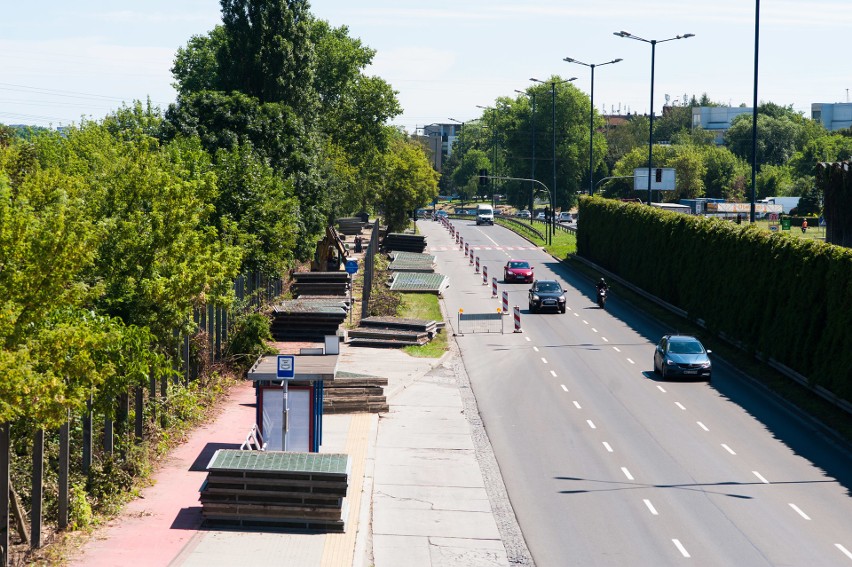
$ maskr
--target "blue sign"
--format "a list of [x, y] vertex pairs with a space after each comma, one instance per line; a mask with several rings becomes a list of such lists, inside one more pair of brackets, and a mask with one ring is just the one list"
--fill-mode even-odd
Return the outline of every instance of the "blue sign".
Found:
[[358, 262], [355, 260], [347, 260], [345, 264], [345, 271], [349, 274], [353, 274], [357, 273], [358, 269]]
[[291, 380], [295, 378], [295, 357], [292, 355], [277, 355], [277, 378], [283, 380]]

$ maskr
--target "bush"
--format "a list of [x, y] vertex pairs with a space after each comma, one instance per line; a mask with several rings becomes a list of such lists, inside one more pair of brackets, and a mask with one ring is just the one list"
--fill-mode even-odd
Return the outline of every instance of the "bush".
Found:
[[235, 321], [234, 328], [227, 345], [226, 356], [233, 367], [238, 370], [245, 371], [261, 356], [265, 354], [275, 354], [275, 350], [268, 343], [273, 340], [271, 333], [270, 320], [261, 313], [250, 313], [239, 318]]

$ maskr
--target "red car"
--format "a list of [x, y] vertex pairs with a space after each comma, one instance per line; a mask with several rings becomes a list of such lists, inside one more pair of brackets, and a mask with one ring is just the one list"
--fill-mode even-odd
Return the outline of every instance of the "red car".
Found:
[[519, 282], [532, 283], [534, 280], [534, 270], [530, 263], [524, 260], [510, 259], [504, 268], [504, 283]]

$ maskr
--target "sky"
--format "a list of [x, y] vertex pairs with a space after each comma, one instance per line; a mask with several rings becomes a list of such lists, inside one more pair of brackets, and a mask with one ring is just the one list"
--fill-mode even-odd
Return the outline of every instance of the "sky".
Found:
[[[489, 106], [499, 97], [514, 97], [531, 85], [530, 78], [577, 77], [573, 84], [583, 92], [590, 93], [590, 69], [562, 61], [566, 57], [597, 64], [619, 58], [624, 61], [595, 69], [595, 107], [608, 114], [647, 113], [650, 105], [651, 44], [612, 35], [622, 29], [645, 39], [658, 41], [690, 33], [695, 37], [656, 44], [654, 108], [658, 115], [668, 96], [671, 105], [705, 92], [712, 101], [735, 106], [752, 104], [754, 81], [755, 3], [741, 0], [696, 1], [692, 0], [482, 0], [417, 2], [405, 0], [313, 0], [310, 12], [336, 26], [347, 26], [350, 34], [377, 51], [367, 74], [380, 76], [393, 86], [405, 112], [392, 121], [410, 132], [427, 124], [469, 120], [482, 115], [476, 105]], [[175, 98], [170, 70], [176, 51], [194, 35], [204, 35], [222, 20], [218, 0], [150, 0], [131, 2], [119, 0], [32, 0], [24, 3], [5, 0], [0, 21], [0, 123], [58, 126], [101, 118], [124, 103], [149, 99], [164, 110]], [[852, 79], [847, 38], [852, 25], [852, 3], [848, 0], [799, 1], [767, 0], [760, 2], [758, 98], [810, 115], [811, 102], [849, 102]]]

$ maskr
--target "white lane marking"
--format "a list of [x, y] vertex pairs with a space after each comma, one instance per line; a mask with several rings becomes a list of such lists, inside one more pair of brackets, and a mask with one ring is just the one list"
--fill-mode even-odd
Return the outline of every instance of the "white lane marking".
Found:
[[758, 472], [756, 471], [752, 471], [755, 476], [762, 482], [766, 484], [770, 484], [769, 481]]
[[596, 333], [598, 332], [596, 328], [595, 329], [593, 326], [592, 331]]
[[574, 400], [573, 403], [577, 409], [582, 409], [582, 408], [578, 401]]
[[652, 515], [659, 515], [657, 511], [653, 505], [650, 500], [646, 499], [643, 500]]
[[574, 311], [568, 306], [565, 307], [570, 311]]
[[632, 359], [628, 358], [626, 360], [630, 363], [635, 365], [635, 363]]
[[603, 341], [608, 342], [609, 342], [607, 338], [606, 337], [602, 337]]
[[613, 346], [613, 348], [615, 351], [620, 353], [621, 352], [619, 348], [617, 346]]
[[524, 337], [526, 341], [530, 342], [532, 340], [527, 336]]
[[576, 312], [574, 312], [574, 315], [577, 317], [579, 317], [579, 314]]
[[729, 447], [728, 445], [723, 443], [721, 446], [732, 455], [736, 455], [736, 452]]
[[674, 544], [685, 558], [687, 558], [691, 557], [690, 555], [685, 548], [678, 539], [672, 539], [672, 540]]
[[541, 360], [543, 364], [547, 364], [548, 363], [546, 359], [547, 358], [542, 357], [541, 356]]
[[539, 351], [538, 347], [534, 346], [533, 347], [534, 352], [539, 352]]
[[612, 453], [613, 451], [613, 450], [609, 443], [605, 441], [602, 443], [608, 452]]
[[666, 393], [666, 391], [662, 386], [658, 385], [657, 386], [657, 387], [661, 392]]
[[626, 467], [621, 467], [622, 472], [623, 472], [628, 479], [632, 481], [634, 478]]
[[789, 506], [800, 515], [800, 516], [806, 520], [810, 520], [812, 519], [799, 508], [799, 507], [792, 503], [789, 503]]
[[852, 559], [852, 553], [839, 543], [836, 543], [835, 546], [850, 559]]
[[703, 424], [703, 423], [699, 421], [697, 422], [696, 422], [702, 429], [709, 432], [709, 428]]
[[596, 429], [596, 427], [592, 420], [587, 420], [588, 425], [593, 429]]
[[685, 411], [686, 409], [684, 405], [679, 402], [675, 402], [675, 405], [680, 408], [680, 409]]
[[589, 324], [588, 321], [584, 320], [583, 319], [583, 323], [587, 325]]
[[564, 391], [567, 392], [569, 391], [567, 387], [563, 384], [561, 386]]
[[550, 372], [553, 378], [557, 377], [557, 375], [555, 371], [551, 370]]

